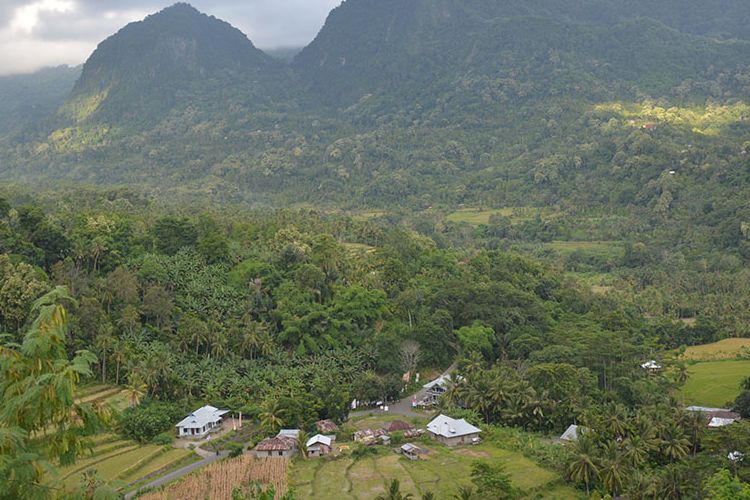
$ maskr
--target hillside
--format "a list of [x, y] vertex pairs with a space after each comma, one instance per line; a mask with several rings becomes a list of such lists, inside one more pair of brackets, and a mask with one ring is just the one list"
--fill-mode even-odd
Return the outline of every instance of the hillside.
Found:
[[259, 82], [279, 66], [268, 56], [256, 48], [244, 34], [227, 23], [200, 13], [190, 5], [178, 3], [140, 21], [129, 24], [100, 44], [84, 65], [82, 73], [60, 114], [67, 119], [79, 122], [90, 119], [117, 125], [130, 124], [142, 126], [158, 122], [175, 106], [187, 106], [197, 99], [209, 96], [218, 97], [215, 93], [229, 85], [242, 83], [246, 88], [248, 96], [253, 93], [252, 87], [264, 84]]
[[[743, 26], [728, 20], [745, 15], [745, 3], [715, 0], [678, 10], [672, 0], [655, 5], [645, 2], [584, 1], [470, 2], [426, 0], [370, 2], [350, 0], [333, 10], [317, 38], [288, 64], [260, 52], [241, 32], [182, 3], [130, 25], [103, 42], [90, 58], [70, 98], [40, 132], [0, 142], [6, 162], [0, 169], [0, 178], [39, 185], [68, 181], [110, 185], [126, 184], [181, 197], [266, 206], [312, 203], [351, 208], [403, 206], [420, 207], [488, 204], [492, 206], [555, 205], [611, 210], [644, 210], [651, 217], [662, 199], [659, 216], [679, 217], [712, 199], [732, 212], [742, 204], [740, 192], [727, 193], [726, 180], [742, 174], [730, 166], [743, 162], [748, 116], [750, 46]], [[667, 190], [661, 176], [679, 165], [680, 180]], [[688, 143], [697, 154], [685, 154]]]
[[38, 123], [56, 110], [65, 101], [80, 75], [81, 67], [60, 66], [53, 68], [45, 68], [31, 74], [4, 76], [0, 76], [0, 136]]

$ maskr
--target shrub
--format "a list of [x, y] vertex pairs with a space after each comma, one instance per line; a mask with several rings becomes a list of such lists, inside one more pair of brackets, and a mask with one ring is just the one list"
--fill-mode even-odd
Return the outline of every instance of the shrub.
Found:
[[162, 432], [154, 437], [151, 442], [154, 444], [166, 446], [174, 443], [175, 439], [174, 435], [168, 432]]
[[232, 442], [230, 443], [229, 443], [228, 447], [230, 451], [229, 453], [229, 457], [232, 458], [240, 456], [243, 452], [244, 451], [244, 447], [242, 443]]
[[126, 409], [121, 415], [118, 428], [120, 433], [124, 436], [142, 442], [147, 442], [151, 440], [159, 434], [171, 431], [173, 427], [184, 415], [183, 409], [179, 406], [173, 403], [151, 401], [143, 404], [137, 407]]

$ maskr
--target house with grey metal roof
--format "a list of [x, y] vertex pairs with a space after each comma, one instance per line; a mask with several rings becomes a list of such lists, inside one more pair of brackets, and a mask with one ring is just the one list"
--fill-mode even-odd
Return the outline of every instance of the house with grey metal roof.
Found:
[[212, 406], [206, 405], [190, 414], [176, 425], [179, 437], [196, 438], [201, 438], [205, 436], [214, 429], [220, 428], [223, 421], [223, 416], [229, 412], [229, 410], [221, 410]]
[[455, 419], [441, 414], [430, 422], [427, 426], [427, 430], [433, 438], [448, 446], [457, 446], [463, 444], [475, 444], [480, 442], [479, 434], [483, 431], [469, 423], [464, 419]]
[[331, 453], [333, 440], [328, 436], [318, 434], [308, 439], [306, 446], [308, 457], [317, 457]]

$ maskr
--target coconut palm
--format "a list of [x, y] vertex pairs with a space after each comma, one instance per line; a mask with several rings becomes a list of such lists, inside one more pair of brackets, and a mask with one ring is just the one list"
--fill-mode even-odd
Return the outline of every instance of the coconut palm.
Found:
[[623, 448], [622, 457], [625, 463], [634, 468], [637, 468], [645, 464], [648, 459], [650, 450], [652, 452], [652, 445], [637, 434], [631, 435], [623, 441]]
[[570, 463], [568, 472], [570, 478], [574, 481], [579, 483], [583, 482], [586, 486], [587, 494], [590, 494], [590, 484], [600, 478], [600, 472], [595, 462], [595, 448], [591, 439], [581, 435], [576, 443], [574, 450], [574, 460]]
[[661, 451], [672, 463], [683, 458], [689, 454], [691, 444], [684, 432], [676, 423], [672, 422], [664, 429], [660, 437], [662, 441]]
[[266, 400], [263, 405], [263, 410], [259, 415], [260, 422], [262, 427], [269, 429], [274, 432], [282, 427], [284, 424], [283, 416], [285, 412], [277, 400]]
[[148, 390], [148, 387], [141, 377], [139, 373], [135, 372], [131, 372], [128, 376], [128, 383], [124, 389], [132, 407], [135, 407], [139, 405], [141, 400]]
[[414, 497], [410, 492], [405, 494], [400, 491], [400, 483], [398, 479], [392, 479], [390, 483], [385, 482], [386, 492], [382, 494], [375, 497], [375, 500], [408, 500]]
[[623, 486], [623, 466], [621, 453], [616, 442], [610, 441], [604, 446], [604, 457], [601, 463], [600, 470], [600, 475], [605, 488], [616, 498], [621, 493]]

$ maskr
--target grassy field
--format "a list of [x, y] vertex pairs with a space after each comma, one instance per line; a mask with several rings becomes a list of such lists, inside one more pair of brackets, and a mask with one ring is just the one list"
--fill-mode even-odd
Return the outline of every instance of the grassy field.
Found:
[[725, 361], [714, 361], [700, 362], [692, 365], [688, 368], [689, 378], [682, 390], [682, 395], [686, 404], [714, 407], [724, 407], [734, 400], [740, 391], [740, 384], [744, 378], [750, 376], [750, 360], [727, 360]]
[[710, 361], [714, 360], [735, 359], [742, 354], [746, 354], [750, 355], [750, 338], [729, 338], [714, 343], [688, 347], [682, 357], [687, 360]]
[[600, 254], [617, 254], [622, 253], [622, 249], [618, 241], [566, 241], [558, 240], [547, 243], [547, 246], [562, 253], [572, 253], [576, 251], [582, 251]]
[[498, 215], [510, 218], [512, 223], [517, 223], [533, 219], [539, 215], [545, 215], [545, 210], [540, 208], [532, 207], [512, 207], [508, 208], [483, 210], [475, 208], [466, 208], [460, 209], [447, 215], [446, 219], [451, 222], [458, 223], [466, 223], [473, 226], [478, 226], [484, 224], [488, 224], [491, 216]]
[[515, 485], [533, 498], [566, 499], [581, 498], [577, 491], [563, 484], [561, 478], [555, 473], [540, 467], [520, 454], [498, 448], [494, 445], [485, 443], [478, 446], [453, 449], [434, 443], [419, 445], [429, 449], [429, 453], [424, 460], [412, 461], [402, 458], [386, 447], [379, 447], [377, 455], [354, 460], [351, 456], [343, 455], [334, 459], [296, 460], [290, 474], [290, 482], [300, 499], [332, 498], [369, 500], [384, 492], [384, 481], [396, 478], [400, 480], [402, 492], [411, 493], [417, 498], [427, 491], [432, 491], [439, 499], [451, 499], [461, 485], [468, 484], [471, 465], [474, 461], [483, 459], [504, 464]]

